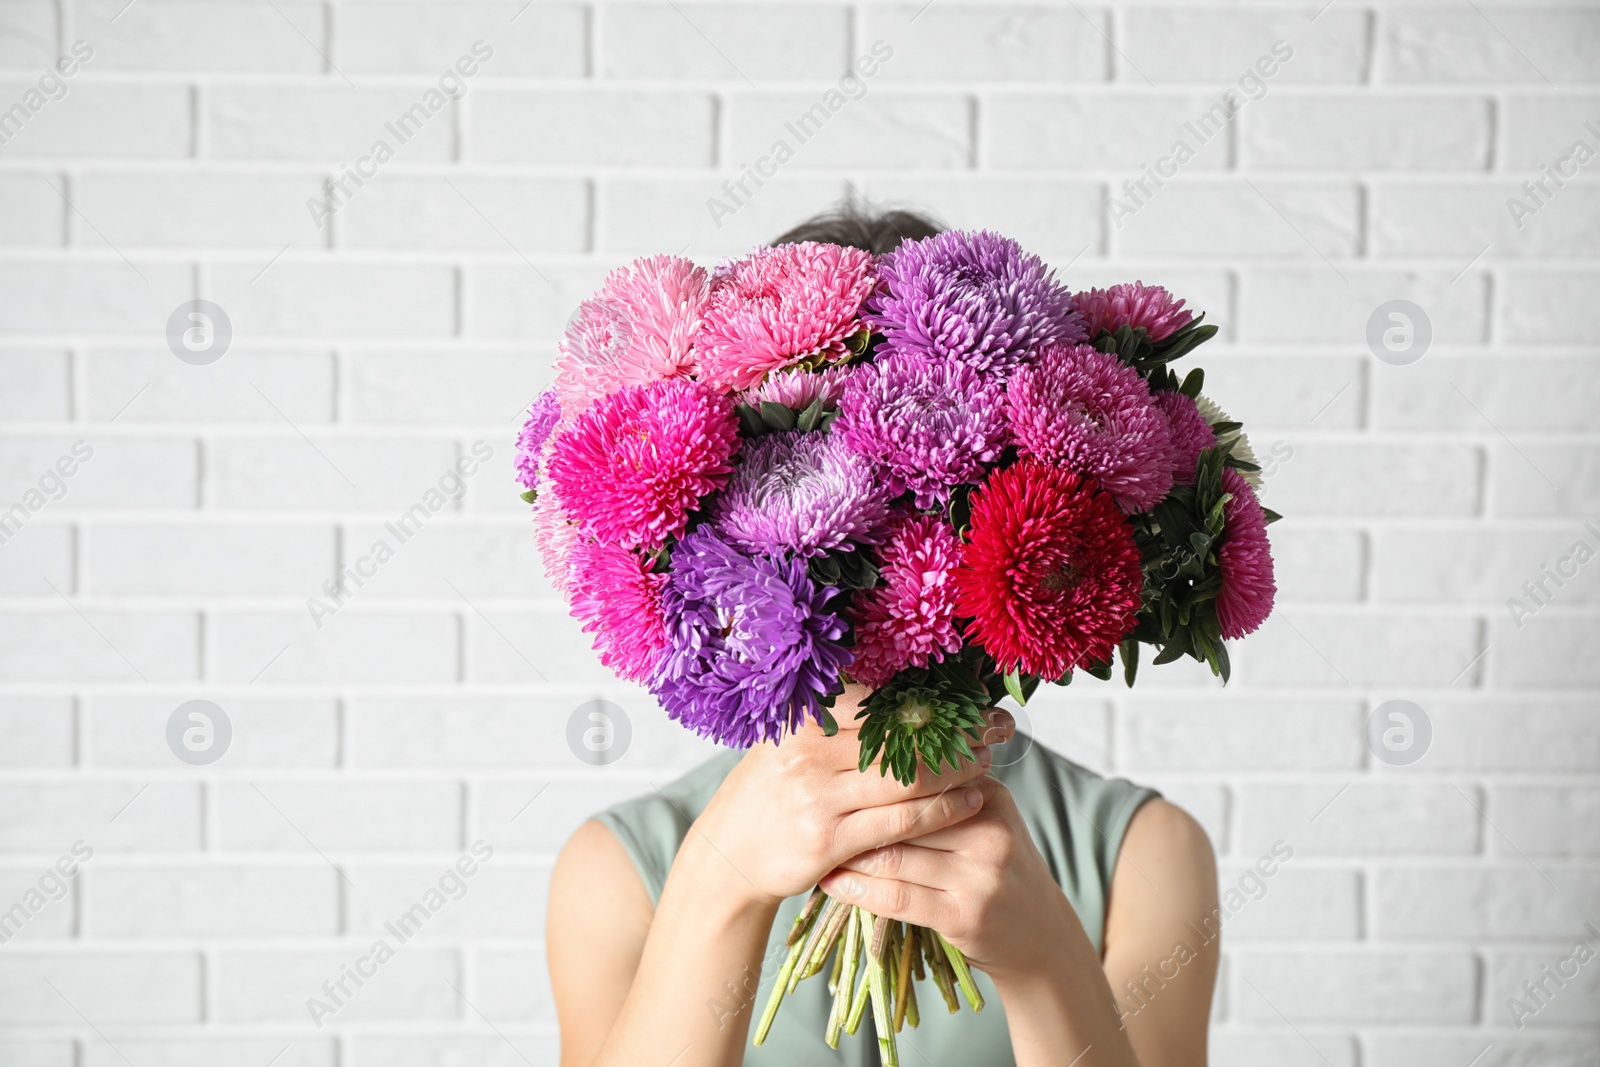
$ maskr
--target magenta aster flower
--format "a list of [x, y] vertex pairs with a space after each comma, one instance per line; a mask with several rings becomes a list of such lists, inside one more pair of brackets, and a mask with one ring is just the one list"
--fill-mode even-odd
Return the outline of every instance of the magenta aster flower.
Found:
[[667, 646], [648, 683], [668, 715], [701, 734], [740, 748], [765, 740], [776, 741], [808, 720], [821, 721], [822, 699], [842, 691], [841, 671], [851, 663], [851, 652], [840, 643], [848, 633], [847, 623], [827, 605], [839, 590], [813, 583], [802, 558], [778, 556], [750, 557], [738, 551], [704, 525], [676, 544], [662, 602], [668, 622]]
[[1193, 321], [1193, 313], [1183, 308], [1184, 301], [1173, 297], [1163, 286], [1147, 286], [1137, 282], [1129, 284], [1118, 284], [1104, 290], [1092, 289], [1075, 294], [1071, 299], [1086, 321], [1089, 338], [1094, 338], [1102, 331], [1114, 333], [1124, 324], [1145, 329], [1149, 341], [1163, 340]]
[[1003, 377], [1047, 346], [1085, 340], [1083, 320], [1072, 308], [1069, 294], [1038, 257], [1025, 253], [1015, 241], [991, 232], [948, 231], [925, 239], [906, 242], [879, 262], [880, 288], [868, 302], [867, 320], [884, 335], [883, 351], [913, 353], [965, 362], [980, 372], [993, 372]]
[[517, 437], [516, 446], [516, 465], [518, 480], [526, 490], [537, 490], [540, 460], [546, 442], [561, 419], [561, 410], [554, 388], [542, 392], [530, 407], [527, 418]]
[[847, 356], [846, 338], [860, 330], [860, 306], [874, 288], [873, 257], [864, 250], [811, 242], [760, 249], [717, 273], [700, 328], [693, 338], [702, 380], [720, 388], [747, 389], [756, 385], [768, 372], [803, 361], [815, 363], [834, 362]]
[[850, 547], [850, 542], [875, 543], [888, 519], [888, 498], [877, 481], [875, 466], [832, 433], [768, 433], [750, 444], [723, 492], [716, 498], [711, 512], [718, 532], [741, 549], [757, 554], [789, 551], [813, 557], [833, 549]]
[[667, 575], [654, 572], [652, 558], [636, 551], [603, 542], [586, 540], [574, 545], [570, 558], [570, 602], [572, 613], [584, 623], [584, 632], [595, 633], [594, 646], [602, 663], [624, 679], [642, 682], [653, 670], [667, 641], [661, 598]]
[[854, 367], [828, 367], [819, 371], [797, 368], [772, 372], [759, 384], [741, 395], [741, 402], [756, 406], [763, 402], [772, 402], [788, 407], [797, 412], [803, 411], [820, 398], [823, 411], [833, 410]]
[[1053, 348], [1012, 377], [1006, 388], [1005, 412], [1014, 441], [1022, 453], [1052, 465], [1095, 477], [1129, 515], [1148, 510], [1166, 496], [1174, 483], [1166, 418], [1154, 404], [1146, 380], [1115, 356], [1082, 344]]
[[723, 485], [732, 469], [729, 461], [739, 442], [732, 401], [699, 383], [683, 378], [630, 386], [599, 399], [555, 438], [547, 470], [564, 506], [586, 534], [630, 548], [656, 549], [686, 528], [689, 513], [699, 507], [700, 499]]
[[919, 508], [934, 507], [954, 485], [979, 480], [986, 466], [998, 459], [1007, 437], [1002, 402], [1003, 391], [999, 382], [984, 376], [964, 362], [896, 352], [854, 370], [841, 397], [838, 420], [833, 430], [855, 450], [885, 467], [890, 497], [911, 491]]
[[872, 689], [886, 684], [898, 671], [913, 666], [925, 666], [961, 649], [962, 637], [955, 625], [955, 587], [951, 576], [960, 561], [961, 544], [953, 529], [938, 516], [917, 514], [897, 517], [880, 552], [880, 584], [857, 596], [853, 610], [855, 660], [848, 672], [857, 680]]
[[1273, 560], [1267, 535], [1265, 516], [1254, 491], [1238, 471], [1226, 467], [1222, 473], [1222, 487], [1231, 496], [1224, 506], [1224, 528], [1218, 556], [1222, 582], [1216, 598], [1216, 609], [1222, 637], [1229, 639], [1242, 637], [1256, 630], [1272, 611], [1276, 591]]
[[1174, 485], [1194, 485], [1196, 480], [1196, 466], [1201, 452], [1218, 444], [1217, 436], [1193, 399], [1176, 390], [1161, 390], [1153, 394], [1154, 403], [1166, 419], [1171, 443], [1171, 463]]
[[628, 385], [690, 375], [695, 371], [690, 339], [699, 322], [710, 290], [705, 270], [678, 256], [645, 257], [611, 272], [596, 295], [583, 302], [568, 324], [556, 364], [556, 388], [566, 414], [575, 416], [594, 400]]

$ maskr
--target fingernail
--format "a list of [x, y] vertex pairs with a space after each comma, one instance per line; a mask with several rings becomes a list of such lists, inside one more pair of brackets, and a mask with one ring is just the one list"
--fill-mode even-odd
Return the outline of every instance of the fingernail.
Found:
[[987, 768], [993, 763], [993, 755], [992, 750], [986, 746], [981, 748], [978, 753], [978, 762], [982, 767]]
[[862, 884], [859, 879], [847, 876], [834, 883], [826, 890], [830, 895], [842, 899], [856, 899], [862, 894]]
[[969, 788], [964, 791], [964, 797], [966, 805], [969, 809], [976, 809], [982, 804], [982, 795], [981, 791], [975, 788]]

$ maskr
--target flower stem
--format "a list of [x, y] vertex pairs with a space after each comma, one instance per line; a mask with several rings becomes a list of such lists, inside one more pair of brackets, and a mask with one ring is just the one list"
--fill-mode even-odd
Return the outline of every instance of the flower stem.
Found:
[[959, 986], [975, 1013], [981, 1013], [985, 1005], [984, 999], [977, 988], [963, 954], [935, 931], [934, 936], [943, 950], [954, 972]]
[[758, 1046], [762, 1044], [774, 1020], [780, 1004], [787, 990], [790, 977], [794, 971], [802, 950], [801, 939], [815, 918], [815, 910], [808, 906], [796, 919], [789, 938], [790, 947], [756, 1028], [752, 1043]]

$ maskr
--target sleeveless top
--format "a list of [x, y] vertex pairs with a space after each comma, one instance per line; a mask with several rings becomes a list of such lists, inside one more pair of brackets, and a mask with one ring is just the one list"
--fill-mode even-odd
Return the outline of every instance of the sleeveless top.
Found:
[[[1105, 779], [1020, 734], [994, 749], [992, 772], [1012, 793], [1033, 840], [1074, 909], [1097, 951], [1101, 950], [1108, 893], [1123, 835], [1137, 807], [1158, 793], [1122, 779]], [[595, 816], [623, 843], [653, 902], [657, 902], [677, 851], [691, 824], [744, 753], [728, 750], [653, 793], [617, 804]], [[919, 1027], [906, 1026], [897, 1036], [901, 1062], [908, 1066], [1015, 1067], [1002, 1005], [990, 979], [974, 967], [973, 976], [987, 1004], [979, 1016], [962, 999], [960, 1012], [951, 1016], [932, 981], [918, 983]], [[855, 1035], [842, 1034], [838, 1051], [828, 1048], [822, 1036], [832, 1003], [825, 969], [785, 997], [765, 1042], [758, 1047], [745, 1043], [745, 1067], [878, 1067], [878, 1053], [870, 1010]], [[759, 1018], [786, 953], [784, 941], [808, 893], [784, 901], [774, 922], [749, 1018]], [[708, 1011], [719, 1019], [749, 996], [736, 982], [708, 1002]]]

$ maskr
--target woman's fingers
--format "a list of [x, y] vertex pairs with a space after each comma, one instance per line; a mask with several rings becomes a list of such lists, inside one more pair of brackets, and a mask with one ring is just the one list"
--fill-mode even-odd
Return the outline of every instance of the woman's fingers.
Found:
[[[923, 847], [920, 842], [925, 838], [919, 838], [917, 843], [896, 843], [852, 857], [839, 865], [838, 871], [860, 874], [875, 878], [905, 881], [942, 890], [954, 890], [956, 869], [952, 864], [951, 851]], [[957, 836], [960, 832], [959, 826], [945, 832], [944, 836]]]
[[874, 877], [850, 871], [835, 871], [820, 883], [825, 893], [845, 903], [861, 907], [874, 915], [934, 929], [950, 929], [960, 914], [953, 897], [944, 891], [908, 881]]
[[841, 859], [941, 830], [971, 817], [981, 810], [984, 794], [981, 788], [971, 785], [963, 785], [941, 791], [933, 795], [862, 808], [844, 816], [838, 823], [833, 844], [833, 854]]

